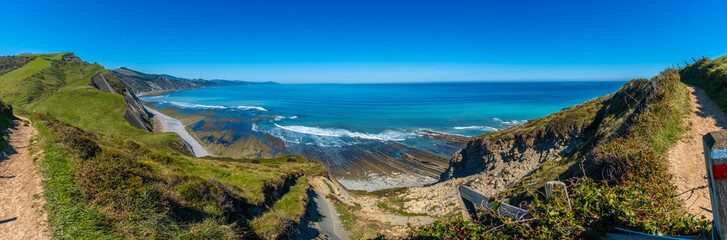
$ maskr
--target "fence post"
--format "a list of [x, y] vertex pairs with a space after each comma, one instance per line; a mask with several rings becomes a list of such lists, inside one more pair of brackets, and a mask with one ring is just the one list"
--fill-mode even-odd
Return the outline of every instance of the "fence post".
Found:
[[565, 183], [564, 183], [560, 181], [550, 181], [545, 184], [545, 189], [546, 197], [549, 198], [557, 191], [561, 191], [559, 192], [563, 195], [560, 196], [567, 202], [568, 206], [568, 210], [571, 210], [571, 205]]
[[725, 234], [727, 234], [727, 206], [722, 206], [722, 203], [727, 203], [727, 131], [716, 131], [708, 134], [703, 137], [705, 161], [710, 193], [714, 223], [713, 227], [719, 239], [725, 239]]

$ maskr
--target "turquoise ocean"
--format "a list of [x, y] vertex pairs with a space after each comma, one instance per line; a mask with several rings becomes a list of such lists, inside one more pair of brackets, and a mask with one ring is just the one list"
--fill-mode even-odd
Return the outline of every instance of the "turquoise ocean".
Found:
[[218, 87], [177, 91], [158, 96], [142, 97], [143, 101], [154, 102], [155, 107], [163, 108], [169, 106], [191, 111], [212, 110], [227, 118], [262, 119], [247, 126], [249, 131], [268, 134], [284, 140], [287, 146], [292, 149], [313, 146], [334, 149], [373, 141], [395, 142], [448, 157], [459, 147], [445, 144], [438, 140], [422, 136], [422, 131], [428, 131], [469, 137], [506, 128], [559, 111], [564, 108], [616, 91], [624, 82], [620, 81], [596, 82], [578, 82], [474, 82], [440, 83], [374, 84], [264, 84]]

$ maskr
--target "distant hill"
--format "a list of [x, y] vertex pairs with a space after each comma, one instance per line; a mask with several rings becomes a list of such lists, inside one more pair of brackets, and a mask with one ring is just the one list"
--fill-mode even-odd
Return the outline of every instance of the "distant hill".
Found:
[[117, 76], [136, 93], [175, 90], [191, 89], [218, 86], [245, 85], [258, 84], [277, 84], [273, 82], [256, 82], [227, 80], [221, 80], [187, 79], [165, 74], [148, 74], [122, 67], [111, 71]]

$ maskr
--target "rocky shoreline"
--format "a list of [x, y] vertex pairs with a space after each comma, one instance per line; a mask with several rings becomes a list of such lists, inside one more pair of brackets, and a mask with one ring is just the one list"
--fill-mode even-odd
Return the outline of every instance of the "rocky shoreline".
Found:
[[[371, 191], [399, 187], [420, 187], [435, 183], [448, 166], [449, 158], [407, 146], [398, 142], [388, 141], [362, 141], [362, 143], [334, 148], [312, 145], [289, 146], [283, 140], [254, 129], [260, 121], [271, 121], [275, 116], [265, 118], [256, 115], [248, 118], [231, 115], [221, 111], [210, 109], [202, 110], [185, 109], [167, 106], [157, 110], [179, 120], [188, 127], [193, 136], [211, 155], [235, 158], [270, 158], [291, 155], [299, 155], [311, 161], [320, 161], [329, 171], [346, 189]], [[430, 137], [451, 145], [452, 152], [464, 146], [464, 137], [441, 134], [427, 133]], [[147, 102], [147, 106], [154, 106], [155, 102]]]
[[211, 155], [207, 151], [185, 128], [181, 121], [163, 114], [155, 109], [147, 106], [146, 110], [153, 114], [156, 121], [163, 125], [164, 132], [174, 132], [178, 134], [186, 143], [190, 145], [192, 153], [195, 157], [202, 157]]

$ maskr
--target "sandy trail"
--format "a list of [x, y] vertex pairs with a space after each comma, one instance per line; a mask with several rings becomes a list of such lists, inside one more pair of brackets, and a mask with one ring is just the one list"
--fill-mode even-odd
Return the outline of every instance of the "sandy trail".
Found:
[[[9, 134], [10, 144], [3, 150], [6, 154], [0, 154], [0, 236], [4, 239], [50, 239], [45, 231], [46, 215], [39, 210], [43, 203], [42, 197], [33, 197], [42, 195], [41, 178], [35, 170], [35, 164], [29, 150], [30, 139], [38, 133], [31, 125], [26, 126], [22, 121], [16, 121], [16, 125]], [[18, 117], [22, 120], [27, 120], [26, 118]]]
[[323, 239], [338, 240], [343, 240], [350, 239], [350, 233], [346, 231], [338, 216], [339, 215], [332, 203], [324, 196], [330, 193], [326, 189], [324, 177], [318, 177], [311, 179], [311, 180], [311, 185], [316, 193], [313, 200], [316, 204], [317, 208], [316, 210], [322, 215], [320, 219], [316, 224], [321, 236]]
[[210, 155], [206, 150], [185, 128], [184, 124], [180, 121], [176, 119], [163, 114], [151, 108], [146, 109], [153, 114], [163, 126], [163, 131], [168, 132], [174, 132], [178, 134], [185, 141], [190, 144], [194, 153], [195, 157], [202, 157]]
[[[674, 176], [674, 182], [679, 193], [694, 188], [707, 185], [702, 137], [709, 132], [723, 130], [727, 129], [727, 118], [721, 110], [708, 96], [705, 91], [697, 87], [692, 86], [688, 86], [690, 91], [691, 109], [689, 116], [689, 121], [691, 124], [691, 128], [688, 132], [686, 137], [682, 140], [668, 152], [669, 163], [671, 172]], [[689, 212], [698, 215], [703, 215], [709, 219], [712, 219], [710, 198], [708, 189], [701, 189], [696, 191], [692, 194], [688, 193], [680, 196], [684, 200]]]

